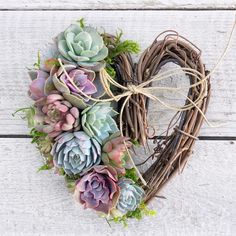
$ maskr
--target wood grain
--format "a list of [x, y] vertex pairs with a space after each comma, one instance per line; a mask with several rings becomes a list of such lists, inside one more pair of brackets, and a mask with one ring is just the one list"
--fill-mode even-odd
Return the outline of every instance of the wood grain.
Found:
[[[116, 13], [108, 11], [33, 11], [19, 11], [15, 12], [1, 12], [0, 17], [0, 26], [1, 30], [0, 35], [1, 54], [0, 61], [1, 75], [2, 79], [0, 85], [0, 135], [21, 134], [26, 134], [28, 133], [25, 123], [19, 118], [10, 116], [16, 109], [30, 105], [31, 103], [27, 96], [27, 87], [29, 84], [26, 67], [31, 65], [35, 62], [38, 49], [44, 52], [50, 42], [51, 38], [64, 29], [72, 22], [82, 17], [86, 18], [87, 22], [98, 27], [103, 26], [107, 32], [114, 33], [117, 28], [122, 28], [124, 32], [124, 38], [129, 38], [140, 42], [142, 49], [146, 48], [159, 33], [167, 29], [174, 29], [198, 45], [202, 50], [203, 57], [208, 69], [212, 68], [221, 54], [226, 44], [233, 22], [235, 15], [235, 11], [201, 11], [197, 12], [183, 11], [150, 11], [117, 11]], [[236, 71], [236, 62], [235, 58], [236, 50], [235, 34], [233, 43], [219, 70], [214, 75], [212, 79], [212, 98], [207, 116], [210, 121], [221, 125], [217, 128], [212, 128], [205, 125], [201, 131], [201, 135], [212, 136], [235, 136], [236, 126], [236, 80], [234, 79]], [[149, 116], [152, 121], [157, 124], [158, 134], [166, 127], [173, 113], [156, 104], [149, 111]], [[176, 96], [172, 96], [172, 101], [180, 101]], [[179, 84], [171, 80], [174, 87]]]
[[231, 236], [236, 229], [234, 223], [236, 204], [236, 188], [235, 182], [236, 174], [234, 153], [236, 152], [236, 144], [224, 141], [199, 141], [196, 146], [194, 154], [185, 169], [182, 175], [176, 177], [165, 189], [161, 194], [168, 199], [155, 199], [149, 206], [157, 210], [157, 216], [153, 218], [146, 218], [139, 222], [131, 221], [128, 229], [123, 229], [120, 225], [112, 224], [110, 228], [104, 219], [98, 217], [95, 213], [88, 210], [84, 211], [81, 207], [75, 204], [71, 194], [67, 192], [63, 179], [49, 171], [35, 172], [42, 164], [42, 160], [34, 146], [30, 144], [30, 139], [0, 139], [1, 152], [0, 167], [1, 178], [0, 191], [1, 195], [0, 202], [0, 229], [1, 235], [107, 235], [162, 235], [198, 235]]
[[51, 0], [47, 1], [41, 0], [34, 1], [30, 0], [23, 0], [19, 1], [15, 0], [9, 0], [6, 2], [1, 0], [0, 5], [0, 9], [70, 9], [74, 10], [87, 9], [200, 9], [229, 9], [236, 8], [236, 4], [234, 0], [200, 0], [196, 1], [190, 0], [112, 0], [114, 1], [106, 0], [101, 1], [91, 0], [84, 1], [82, 0], [65, 0], [57, 1]]

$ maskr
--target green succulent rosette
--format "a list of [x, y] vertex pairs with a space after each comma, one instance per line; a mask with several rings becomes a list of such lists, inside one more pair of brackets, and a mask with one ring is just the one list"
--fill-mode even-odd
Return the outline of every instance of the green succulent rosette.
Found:
[[104, 44], [103, 38], [100, 35], [95, 28], [89, 26], [83, 27], [78, 23], [74, 23], [58, 36], [57, 39], [58, 51], [65, 59], [69, 61], [74, 62], [83, 67], [93, 68], [94, 70], [98, 70], [105, 65], [104, 59], [108, 56], [108, 48]]
[[119, 130], [115, 121], [113, 117], [118, 114], [116, 111], [114, 111], [109, 102], [105, 102], [107, 103], [98, 103], [92, 106], [87, 108], [82, 111], [82, 118], [81, 123], [84, 131], [91, 137], [96, 139], [99, 143], [103, 143], [104, 140], [108, 138], [111, 134], [115, 133]]

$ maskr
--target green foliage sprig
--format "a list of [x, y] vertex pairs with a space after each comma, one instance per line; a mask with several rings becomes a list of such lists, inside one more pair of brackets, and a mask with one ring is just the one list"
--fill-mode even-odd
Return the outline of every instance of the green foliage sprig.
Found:
[[44, 170], [48, 170], [52, 168], [53, 167], [49, 166], [47, 163], [43, 165], [36, 171], [39, 172]]
[[138, 43], [132, 40], [127, 40], [121, 41], [121, 38], [123, 34], [123, 33], [120, 29], [120, 31], [116, 33], [116, 35], [114, 39], [110, 39], [112, 38], [106, 36], [106, 34], [103, 35], [104, 42], [107, 47], [108, 47], [109, 51], [108, 56], [106, 59], [106, 69], [109, 75], [113, 78], [115, 78], [116, 73], [113, 67], [115, 57], [116, 57], [122, 53], [127, 53], [136, 54], [140, 52], [140, 47]]
[[37, 61], [38, 62], [34, 63], [34, 68], [36, 69], [40, 69], [41, 62], [40, 51], [38, 51], [37, 56]]
[[136, 54], [140, 52], [140, 47], [138, 43], [132, 40], [129, 40], [121, 41], [121, 36], [124, 34], [121, 32], [117, 34], [114, 46], [114, 48], [110, 51], [109, 56], [112, 59], [122, 53], [127, 53]]
[[110, 220], [111, 221], [116, 222], [114, 223], [119, 223], [123, 224], [124, 227], [127, 227], [128, 225], [128, 219], [134, 218], [132, 219], [140, 220], [144, 218], [146, 216], [155, 216], [157, 211], [149, 209], [145, 203], [143, 201], [138, 208], [135, 211], [129, 212], [125, 215], [120, 217], [115, 217]]
[[16, 114], [19, 114], [21, 118], [21, 119], [26, 120], [29, 128], [31, 128], [35, 126], [35, 122], [34, 118], [36, 111], [35, 113], [35, 108], [33, 106], [29, 106], [31, 107], [21, 108], [15, 111], [12, 115], [14, 118]]
[[37, 148], [44, 157], [45, 159], [45, 164], [38, 169], [38, 172], [43, 170], [47, 170], [52, 168], [53, 166], [52, 159], [53, 159], [50, 153], [53, 143], [52, 139], [48, 137], [49, 136], [45, 133], [39, 131], [34, 128], [35, 127], [37, 123], [34, 118], [35, 118], [36, 110], [35, 112], [35, 107], [31, 106], [32, 107], [21, 108], [12, 114], [14, 116], [17, 114], [19, 114], [21, 118], [22, 119], [27, 121], [28, 125], [29, 128], [33, 128], [30, 131], [30, 135], [32, 139], [30, 143], [35, 143]]
[[43, 132], [37, 131], [34, 127], [32, 130], [31, 128], [30, 135], [32, 136], [32, 140], [31, 143], [35, 143], [36, 145], [40, 145], [40, 144], [43, 138], [44, 139], [47, 135], [47, 134]]
[[80, 18], [78, 21], [79, 23], [81, 28], [83, 29], [85, 26], [85, 22], [84, 18]]

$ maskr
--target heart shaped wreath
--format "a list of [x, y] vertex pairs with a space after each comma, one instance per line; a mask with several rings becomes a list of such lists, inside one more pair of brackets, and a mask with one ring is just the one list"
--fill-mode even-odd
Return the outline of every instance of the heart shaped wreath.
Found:
[[[188, 159], [204, 119], [210, 96], [210, 87], [209, 76], [201, 60], [200, 50], [190, 42], [173, 31], [168, 31], [159, 35], [150, 46], [142, 54], [137, 64], [132, 62], [131, 54], [139, 52], [139, 47], [136, 42], [129, 40], [121, 41], [122, 32], [115, 36], [105, 33], [100, 34], [95, 28], [85, 25], [83, 19], [70, 26], [55, 38], [55, 47], [49, 49], [51, 55], [42, 60], [38, 54], [38, 61], [29, 72], [32, 81], [29, 88], [29, 96], [35, 101], [32, 107], [19, 110], [24, 112], [31, 130], [32, 140], [44, 157], [45, 163], [39, 170], [54, 168], [55, 172], [66, 177], [67, 186], [74, 192], [75, 199], [86, 208], [90, 208], [100, 213], [111, 220], [124, 223], [126, 219], [132, 217], [140, 219], [144, 215], [152, 215], [154, 211], [147, 209], [146, 205], [177, 172], [182, 170]], [[176, 111], [174, 123], [171, 119], [165, 137], [150, 136], [147, 119], [149, 99]], [[155, 161], [142, 175], [133, 161], [134, 146], [138, 144], [145, 147], [148, 139], [152, 139], [156, 145], [152, 153], [146, 160], [151, 158]], [[156, 87], [154, 83], [184, 71], [190, 82], [188, 95], [181, 94], [181, 88]], [[165, 89], [173, 91], [184, 96], [187, 100], [181, 108], [166, 103], [154, 95], [154, 91]], [[160, 74], [161, 66], [169, 62], [176, 63], [180, 67]], [[173, 132], [169, 134], [170, 127], [174, 127]]]

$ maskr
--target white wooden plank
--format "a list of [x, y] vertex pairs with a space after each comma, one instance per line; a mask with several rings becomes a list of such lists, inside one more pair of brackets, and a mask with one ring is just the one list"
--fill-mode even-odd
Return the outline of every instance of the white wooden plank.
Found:
[[[198, 11], [194, 12], [186, 11], [149, 11], [118, 11], [114, 12], [106, 11], [58, 11], [44, 12], [40, 11], [28, 12], [16, 11], [18, 12], [1, 12], [0, 19], [0, 26], [1, 30], [0, 35], [1, 54], [0, 61], [1, 75], [2, 79], [0, 85], [0, 134], [26, 134], [27, 130], [24, 122], [17, 118], [11, 117], [11, 113], [18, 108], [30, 105], [30, 101], [27, 97], [27, 88], [29, 81], [26, 71], [26, 67], [32, 65], [36, 59], [38, 48], [43, 52], [52, 38], [72, 22], [82, 17], [86, 18], [87, 22], [98, 27], [102, 26], [109, 32], [114, 33], [117, 28], [123, 29], [124, 33], [124, 38], [129, 38], [140, 42], [142, 49], [148, 46], [159, 33], [167, 29], [174, 29], [198, 45], [203, 51], [203, 56], [208, 69], [212, 68], [221, 54], [226, 44], [235, 16], [235, 11]], [[221, 127], [215, 128], [211, 128], [205, 125], [200, 135], [217, 136], [215, 135], [228, 136], [235, 136], [236, 126], [236, 82], [235, 78], [236, 70], [236, 62], [235, 58], [236, 46], [235, 34], [233, 44], [222, 65], [212, 79], [212, 97], [209, 109], [208, 116], [209, 120], [213, 122], [220, 123]], [[170, 112], [161, 108], [157, 104], [156, 108], [150, 109], [150, 116], [156, 118], [160, 133], [168, 122], [171, 114]]]
[[113, 224], [111, 229], [105, 221], [89, 210], [85, 211], [75, 204], [71, 194], [67, 192], [63, 179], [49, 171], [36, 173], [37, 169], [42, 163], [41, 158], [29, 139], [0, 139], [1, 152], [0, 167], [1, 176], [0, 181], [0, 229], [1, 235], [112, 235], [163, 235], [167, 236], [174, 235], [190, 235], [197, 236], [202, 235], [229, 236], [233, 235], [235, 231], [236, 187], [235, 183], [236, 175], [234, 152], [236, 152], [236, 144], [224, 141], [199, 141], [195, 148], [195, 152], [181, 175], [176, 177], [164, 190], [161, 194], [168, 199], [156, 199], [151, 203], [151, 207], [157, 210], [157, 216], [153, 218], [146, 218], [139, 222], [131, 221], [128, 229], [124, 229], [119, 225]]
[[28, 0], [24, 0], [20, 1], [14, 0], [5, 1], [1, 0], [0, 3], [0, 9], [74, 9], [110, 9], [200, 9], [214, 9], [218, 8], [225, 9], [231, 9], [236, 7], [236, 4], [234, 0], [200, 0], [196, 1], [192, 0], [112, 0], [114, 1], [106, 0], [101, 1], [91, 0], [86, 1], [78, 0], [61, 0], [55, 1], [51, 0], [47, 1], [41, 0], [34, 1]]

